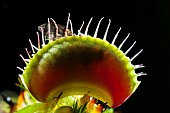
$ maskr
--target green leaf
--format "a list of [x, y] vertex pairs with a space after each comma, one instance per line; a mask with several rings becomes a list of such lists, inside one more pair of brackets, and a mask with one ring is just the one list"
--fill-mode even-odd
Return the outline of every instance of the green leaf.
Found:
[[40, 113], [44, 113], [43, 112], [45, 113], [45, 111], [48, 111], [49, 107], [48, 109], [47, 104], [43, 103], [35, 103], [35, 104], [27, 106], [28, 107], [22, 108], [22, 109], [15, 112], [16, 113], [39, 113], [41, 112], [37, 112], [40, 111], [42, 112]]
[[114, 109], [112, 108], [108, 108], [103, 112], [101, 113], [114, 113]]
[[76, 101], [73, 105], [73, 113], [86, 113], [86, 109], [87, 103], [86, 103], [82, 105], [78, 106], [78, 102]]

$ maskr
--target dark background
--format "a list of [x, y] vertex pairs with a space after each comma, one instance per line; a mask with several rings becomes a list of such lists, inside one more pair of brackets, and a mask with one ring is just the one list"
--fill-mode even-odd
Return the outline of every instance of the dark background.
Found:
[[[36, 31], [38, 31], [37, 26], [43, 23], [47, 22], [47, 18], [51, 17], [61, 24], [65, 25], [66, 23], [68, 13], [71, 13], [71, 19], [73, 23], [74, 30], [76, 33], [83, 20], [87, 23], [89, 21], [90, 17], [94, 17], [93, 21], [92, 21], [90, 33], [93, 33], [98, 21], [101, 17], [105, 17], [103, 21], [103, 26], [100, 32], [104, 32], [106, 26], [109, 18], [112, 20], [111, 26], [109, 30], [108, 41], [111, 41], [117, 30], [122, 26], [122, 30], [116, 42], [118, 46], [125, 36], [126, 37], [127, 33], [131, 33], [130, 37], [127, 41], [122, 49], [126, 50], [136, 39], [137, 43], [133, 49], [128, 55], [130, 58], [142, 48], [145, 50], [131, 63], [136, 64], [142, 63], [146, 66], [145, 68], [136, 70], [138, 72], [142, 71], [147, 73], [147, 76], [138, 77], [142, 82], [134, 94], [124, 103], [116, 109], [120, 109], [124, 113], [170, 113], [170, 93], [167, 91], [170, 91], [170, 76], [169, 71], [170, 67], [169, 63], [170, 53], [169, 47], [170, 35], [170, 2], [161, 0], [125, 0], [99, 1], [78, 1], [77, 2], [71, 1], [41, 1], [37, 2], [23, 1], [11, 1], [13, 2], [2, 0], [4, 1], [0, 1], [0, 29], [0, 43], [1, 53], [0, 57], [1, 61], [1, 66], [0, 91], [3, 91], [5, 89], [13, 90], [19, 93], [20, 89], [14, 85], [17, 81], [17, 75], [22, 73], [15, 67], [18, 66], [23, 67], [25, 66], [20, 57], [19, 54], [26, 56], [24, 48], [26, 47], [30, 48], [28, 39], [31, 39], [36, 45]], [[98, 35], [102, 37], [102, 33]]]

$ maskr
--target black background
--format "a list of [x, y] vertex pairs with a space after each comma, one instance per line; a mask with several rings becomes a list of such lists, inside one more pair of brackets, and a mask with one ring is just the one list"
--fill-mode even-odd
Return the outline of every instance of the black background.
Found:
[[[47, 18], [51, 17], [61, 24], [65, 25], [66, 23], [68, 13], [71, 13], [71, 18], [76, 34], [78, 28], [83, 20], [87, 23], [89, 21], [90, 17], [94, 17], [93, 22], [90, 29], [91, 29], [90, 33], [93, 33], [98, 21], [101, 17], [105, 17], [102, 23], [103, 23], [102, 28], [100, 32], [104, 32], [106, 26], [109, 18], [112, 20], [111, 26], [109, 30], [108, 41], [111, 41], [117, 30], [122, 26], [122, 30], [116, 42], [118, 46], [123, 39], [129, 32], [131, 33], [130, 37], [122, 49], [126, 50], [136, 39], [137, 43], [133, 49], [129, 54], [130, 58], [142, 48], [145, 50], [131, 63], [136, 64], [143, 63], [146, 67], [142, 69], [136, 70], [137, 72], [142, 71], [147, 73], [147, 76], [143, 76], [138, 79], [142, 81], [141, 84], [133, 95], [124, 103], [116, 109], [120, 109], [124, 113], [170, 113], [170, 93], [167, 91], [170, 91], [170, 79], [169, 71], [170, 67], [169, 63], [170, 53], [169, 47], [170, 31], [170, 4], [168, 1], [158, 0], [153, 1], [149, 0], [123, 0], [101, 1], [76, 1], [78, 2], [70, 1], [41, 1], [37, 2], [23, 1], [0, 1], [0, 35], [0, 52], [1, 66], [0, 91], [7, 89], [13, 90], [19, 93], [20, 89], [14, 85], [17, 81], [17, 75], [22, 72], [15, 68], [18, 66], [23, 67], [24, 64], [19, 56], [20, 53], [26, 56], [24, 48], [26, 47], [30, 48], [28, 39], [32, 39], [35, 44], [36, 42], [36, 36], [37, 26], [43, 23], [47, 22]], [[102, 37], [102, 33], [98, 35]]]

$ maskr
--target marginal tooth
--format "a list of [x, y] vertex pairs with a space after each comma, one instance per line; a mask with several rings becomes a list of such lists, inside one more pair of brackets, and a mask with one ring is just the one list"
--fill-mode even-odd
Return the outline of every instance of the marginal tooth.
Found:
[[42, 48], [45, 44], [44, 33], [44, 31], [42, 27], [41, 28], [40, 26], [41, 31], [42, 43]]
[[130, 34], [129, 32], [126, 38], [125, 38], [119, 46], [118, 49], [122, 49], [121, 48], [125, 42], [128, 38]]
[[67, 32], [70, 19], [70, 13], [68, 13], [68, 17], [66, 26], [65, 33], [65, 37], [68, 35]]
[[141, 72], [136, 74], [139, 76], [147, 75], [147, 73]]
[[73, 33], [73, 28], [72, 23], [70, 18], [69, 20], [71, 28], [71, 32], [73, 35], [74, 31]]
[[51, 31], [50, 21], [48, 17], [48, 37], [49, 41], [52, 40], [51, 37], [51, 32], [50, 29]]
[[23, 76], [19, 74], [18, 76], [20, 77], [22, 83], [27, 90], [28, 90], [28, 88], [26, 84]]
[[58, 35], [58, 27], [55, 21], [53, 20], [55, 19], [50, 18], [54, 24], [56, 31], [56, 38]]
[[34, 49], [38, 51], [39, 49], [35, 46], [33, 45], [30, 39], [29, 40], [31, 47], [33, 53], [35, 53]]
[[104, 17], [102, 17], [99, 21], [97, 26], [93, 37], [97, 37], [97, 35], [99, 28], [100, 24]]
[[103, 40], [106, 40], [109, 28], [110, 27], [111, 19], [109, 19], [109, 22], [104, 35]]
[[25, 59], [26, 62], [29, 62], [31, 60], [29, 59]]
[[27, 54], [29, 58], [30, 60], [31, 58], [31, 57], [26, 47], [25, 49]]
[[35, 54], [31, 54], [32, 58], [34, 55]]
[[113, 39], [112, 44], [113, 46], [115, 42], [115, 40], [116, 40], [121, 29], [121, 26]]
[[27, 64], [26, 60], [20, 53], [20, 56], [25, 63], [26, 64]]
[[90, 18], [89, 22], [87, 26], [84, 34], [85, 34], [86, 37], [88, 33], [89, 26], [93, 18], [92, 16], [91, 19]]
[[40, 50], [40, 41], [39, 34], [40, 33], [36, 32], [37, 33], [38, 43], [38, 47]]
[[129, 60], [132, 61], [144, 50], [142, 49]]
[[33, 44], [33, 48], [38, 51], [39, 49], [35, 46]]
[[29, 40], [31, 46], [32, 52], [33, 53], [35, 53], [33, 45], [30, 39]]
[[78, 31], [78, 36], [82, 35], [81, 30], [84, 24], [84, 20], [79, 30]]
[[146, 67], [142, 64], [137, 64], [139, 65], [135, 65], [135, 69], [143, 68]]
[[133, 47], [136, 43], [136, 41], [135, 41], [124, 54], [125, 54], [125, 55], [129, 53], [129, 52]]
[[23, 72], [25, 70], [17, 66], [16, 68], [22, 71]]

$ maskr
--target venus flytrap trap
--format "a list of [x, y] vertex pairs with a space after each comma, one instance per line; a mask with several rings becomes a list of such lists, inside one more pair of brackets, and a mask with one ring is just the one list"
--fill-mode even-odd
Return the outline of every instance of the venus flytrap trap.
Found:
[[[88, 35], [88, 31], [93, 18], [92, 17], [87, 25], [84, 34], [81, 30], [84, 26], [85, 21], [83, 23], [78, 31], [78, 35], [74, 33], [72, 23], [70, 19], [70, 15], [69, 13], [67, 22], [65, 26], [58, 24], [51, 18], [48, 19], [48, 23], [40, 25], [38, 28], [41, 32], [41, 37], [37, 31], [38, 42], [37, 46], [35, 45], [29, 40], [31, 47], [31, 54], [26, 47], [26, 52], [29, 58], [26, 58], [20, 55], [26, 65], [24, 68], [16, 67], [23, 72], [19, 76], [21, 81], [21, 85], [23, 85], [29, 97], [33, 96], [35, 100], [30, 104], [26, 106], [19, 110], [16, 110], [16, 113], [85, 113], [114, 113], [114, 108], [118, 107], [123, 103], [132, 95], [139, 85], [141, 83], [137, 79], [138, 76], [145, 75], [143, 72], [139, 73], [134, 72], [136, 69], [145, 67], [141, 64], [137, 65], [133, 65], [131, 62], [144, 50], [142, 49], [131, 58], [126, 56], [135, 45], [136, 41], [124, 53], [121, 49], [124, 44], [128, 38], [130, 34], [129, 33], [119, 46], [115, 45], [116, 40], [121, 30], [121, 27], [113, 38], [113, 40], [110, 44], [106, 39], [111, 22], [110, 18], [102, 39], [97, 36], [100, 25], [104, 17], [102, 17], [99, 21], [93, 36]], [[33, 99], [29, 98], [31, 100]]]

